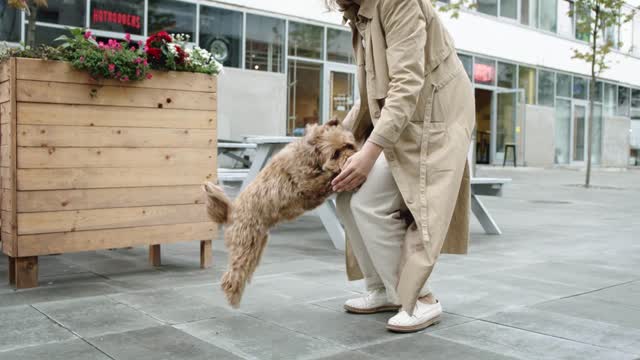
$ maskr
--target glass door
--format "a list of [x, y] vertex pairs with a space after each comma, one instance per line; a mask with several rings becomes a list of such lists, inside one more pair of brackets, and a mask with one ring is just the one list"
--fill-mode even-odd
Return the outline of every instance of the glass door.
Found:
[[[495, 97], [493, 113], [492, 140], [492, 158], [494, 164], [502, 164], [505, 156], [505, 150], [508, 146], [512, 146], [517, 150], [517, 136], [520, 132], [520, 127], [524, 119], [524, 107], [522, 106], [525, 102], [523, 89], [514, 89], [512, 90], [500, 89], [495, 90]], [[507, 160], [512, 161], [515, 154], [510, 152]]]
[[346, 66], [329, 64], [325, 67], [324, 102], [324, 116], [323, 118], [325, 122], [334, 119], [343, 120], [354, 105], [358, 95], [355, 68], [352, 66]]
[[574, 101], [573, 108], [571, 126], [571, 159], [573, 164], [583, 164], [587, 155], [587, 145], [588, 127], [587, 123], [588, 115], [588, 107], [586, 102], [578, 101]]

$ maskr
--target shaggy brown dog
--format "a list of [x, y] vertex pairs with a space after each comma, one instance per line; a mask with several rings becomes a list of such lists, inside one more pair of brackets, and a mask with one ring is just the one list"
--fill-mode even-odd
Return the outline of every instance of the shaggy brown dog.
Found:
[[306, 136], [291, 143], [273, 157], [269, 164], [259, 173], [255, 180], [242, 191], [233, 203], [227, 198], [221, 188], [211, 183], [205, 184], [204, 189], [207, 193], [207, 211], [214, 222], [228, 225], [225, 230], [225, 243], [229, 250], [229, 268], [222, 278], [222, 288], [230, 304], [235, 308], [239, 305], [246, 283], [250, 280], [259, 263], [262, 254], [267, 242], [269, 229], [280, 222], [291, 220], [322, 204], [332, 192], [331, 182], [339, 173], [348, 158], [356, 152], [355, 138], [334, 120], [322, 126], [313, 125], [306, 128]]

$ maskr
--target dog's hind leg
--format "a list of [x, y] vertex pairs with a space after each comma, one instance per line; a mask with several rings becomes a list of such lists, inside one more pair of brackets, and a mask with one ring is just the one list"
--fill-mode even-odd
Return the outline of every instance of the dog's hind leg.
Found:
[[232, 243], [229, 248], [230, 252], [229, 257], [229, 270], [223, 275], [221, 286], [226, 295], [228, 301], [234, 308], [239, 306], [246, 283], [250, 280], [258, 265], [264, 249], [266, 245], [268, 237], [267, 233], [259, 234], [255, 233], [251, 242], [240, 244]]

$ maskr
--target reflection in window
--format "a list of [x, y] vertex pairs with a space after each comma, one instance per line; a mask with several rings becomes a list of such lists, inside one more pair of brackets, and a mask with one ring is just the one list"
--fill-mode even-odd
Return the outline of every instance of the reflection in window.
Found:
[[521, 0], [521, 23], [525, 25], [529, 25], [534, 27], [538, 27], [538, 0]]
[[246, 57], [245, 68], [254, 70], [272, 72], [284, 72], [284, 48], [285, 20], [251, 14], [246, 14]]
[[323, 59], [323, 53], [324, 27], [307, 24], [299, 23], [289, 21], [289, 42], [288, 44], [289, 48], [288, 52], [290, 56], [303, 57], [317, 59]]
[[637, 13], [634, 18], [632, 22], [633, 24], [633, 37], [632, 35], [633, 40], [631, 49], [633, 53], [637, 56], [640, 56], [640, 13]]
[[115, 1], [109, 0], [91, 0], [91, 15], [90, 27], [94, 29], [133, 34], [139, 35], [143, 35], [144, 17], [144, 0]]
[[[63, 35], [69, 35], [69, 29], [54, 28], [42, 26], [36, 26], [35, 35], [35, 46], [42, 45], [56, 46], [60, 45], [60, 41], [54, 41], [59, 37]], [[25, 24], [25, 35], [27, 31], [27, 26]]]
[[191, 3], [182, 2], [171, 0], [149, 0], [148, 5], [148, 33], [151, 34], [161, 31], [166, 31], [173, 34], [180, 33], [186, 34], [190, 36], [192, 42], [195, 42], [195, 32], [196, 24], [194, 20], [196, 17], [196, 5]]
[[602, 105], [595, 105], [594, 108], [593, 118], [592, 145], [592, 156], [591, 158], [592, 164], [600, 164], [601, 160], [602, 138], [602, 128], [603, 118]]
[[229, 10], [205, 6], [200, 6], [199, 46], [210, 51], [215, 59], [225, 66], [234, 67], [240, 67], [241, 61], [241, 50], [243, 19], [242, 13]]
[[631, 110], [630, 115], [632, 119], [636, 120], [640, 120], [640, 89], [632, 89]]
[[327, 60], [330, 61], [345, 63], [350, 64], [354, 64], [355, 62], [354, 54], [352, 44], [352, 36], [350, 32], [336, 29], [328, 28], [327, 31]]
[[548, 31], [555, 33], [557, 28], [557, 0], [539, 0], [539, 28]]
[[630, 114], [629, 108], [630, 104], [630, 89], [626, 87], [618, 86], [618, 102], [617, 115], [622, 116], [628, 117]]
[[590, 9], [586, 3], [584, 6], [579, 6], [575, 7], [575, 37], [576, 39], [588, 42], [590, 38], [590, 27], [591, 20]]
[[572, 97], [572, 77], [569, 75], [558, 73], [556, 81], [557, 81], [556, 88], [556, 96], [566, 97], [568, 98]]
[[506, 88], [516, 88], [516, 65], [512, 64], [504, 63], [500, 62], [498, 65], [498, 86]]
[[589, 82], [590, 81], [585, 78], [579, 77], [575, 77], [574, 75], [573, 80], [573, 98], [578, 99], [584, 99], [584, 100], [588, 99], [589, 89]]
[[500, 15], [501, 17], [505, 17], [513, 19], [517, 19], [518, 13], [518, 0], [500, 0]]
[[538, 73], [538, 104], [540, 105], [553, 107], [555, 98], [554, 94], [555, 82], [555, 75], [553, 72], [540, 70]]
[[37, 17], [37, 21], [72, 26], [85, 27], [86, 0], [48, 0], [46, 7], [42, 7], [38, 9]]
[[[602, 102], [603, 96], [603, 83], [600, 81], [596, 81], [595, 86], [595, 90], [594, 101], [598, 102]], [[589, 95], [591, 90], [589, 87]], [[591, 83], [591, 81], [588, 82]]]
[[523, 66], [519, 66], [518, 88], [524, 89], [526, 102], [528, 104], [536, 104], [536, 69]]
[[558, 99], [556, 103], [556, 115], [555, 138], [555, 162], [558, 164], [565, 164], [569, 163], [570, 155], [571, 124], [571, 101], [568, 100]]
[[314, 124], [319, 122], [320, 118], [321, 94], [321, 85], [322, 65], [295, 60], [290, 60], [288, 68], [288, 113], [287, 134], [297, 136], [303, 135], [305, 126], [309, 124]]
[[473, 59], [472, 57], [468, 55], [458, 54], [459, 57], [468, 76], [470, 80], [472, 80], [473, 72]]
[[558, 15], [557, 28], [558, 34], [562, 35], [566, 37], [574, 37], [573, 22], [573, 17], [569, 16], [569, 12], [573, 9], [573, 2], [565, 0], [558, 0]]
[[494, 85], [496, 78], [496, 62], [493, 60], [485, 59], [476, 57], [474, 67], [474, 81], [479, 84]]
[[484, 13], [490, 15], [497, 16], [498, 8], [498, 0], [477, 0], [476, 7], [478, 12]]
[[20, 27], [21, 19], [20, 12], [8, 6], [6, 1], [0, 1], [0, 41], [16, 42], [20, 42]]
[[610, 116], [615, 115], [616, 111], [617, 99], [617, 86], [612, 84], [606, 83], [604, 86], [604, 108], [605, 114]]

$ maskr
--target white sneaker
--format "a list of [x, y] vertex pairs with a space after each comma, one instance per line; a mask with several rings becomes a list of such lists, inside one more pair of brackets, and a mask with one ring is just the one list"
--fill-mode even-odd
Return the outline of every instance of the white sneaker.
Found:
[[357, 298], [347, 300], [344, 305], [344, 309], [348, 312], [360, 314], [370, 314], [389, 311], [397, 311], [401, 306], [393, 304], [388, 301], [385, 289], [375, 289], [377, 290], [370, 291], [364, 296]]
[[396, 332], [402, 332], [404, 333], [420, 331], [432, 325], [439, 323], [442, 312], [442, 307], [439, 301], [434, 304], [427, 304], [417, 300], [413, 315], [409, 315], [406, 311], [403, 310], [389, 320], [387, 325], [387, 329]]

